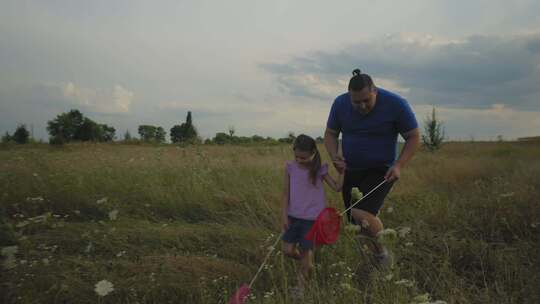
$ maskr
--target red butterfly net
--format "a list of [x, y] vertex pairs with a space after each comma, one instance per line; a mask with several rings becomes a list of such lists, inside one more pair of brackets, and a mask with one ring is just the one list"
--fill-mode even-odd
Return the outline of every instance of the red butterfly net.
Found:
[[337, 212], [335, 208], [324, 208], [320, 213], [316, 219], [315, 222], [309, 232], [306, 234], [305, 239], [313, 241], [315, 245], [326, 244], [332, 244], [336, 242], [339, 236], [340, 227], [341, 221], [340, 217]]

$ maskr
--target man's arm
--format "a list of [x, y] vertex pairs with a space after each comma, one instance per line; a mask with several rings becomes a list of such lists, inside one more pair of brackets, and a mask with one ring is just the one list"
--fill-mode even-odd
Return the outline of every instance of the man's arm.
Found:
[[338, 155], [338, 143], [339, 131], [334, 130], [329, 128], [326, 128], [324, 136], [324, 141], [325, 147], [332, 161], [334, 166], [339, 173], [342, 173], [345, 168], [345, 161], [342, 157]]
[[401, 169], [408, 163], [413, 156], [417, 149], [420, 143], [420, 133], [418, 128], [409, 131], [401, 134], [404, 139], [405, 139], [405, 143], [402, 149], [399, 157], [395, 164], [390, 168], [386, 174], [385, 179], [389, 181], [395, 180], [399, 178]]

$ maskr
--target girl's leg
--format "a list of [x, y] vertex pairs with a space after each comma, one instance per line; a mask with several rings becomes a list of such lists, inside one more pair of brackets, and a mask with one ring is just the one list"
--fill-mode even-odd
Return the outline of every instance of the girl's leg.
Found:
[[301, 264], [300, 271], [298, 278], [298, 283], [299, 287], [304, 288], [306, 284], [309, 279], [311, 270], [313, 266], [312, 263], [313, 251], [311, 250], [301, 251], [301, 255], [300, 264]]
[[283, 242], [282, 247], [283, 253], [287, 256], [296, 260], [300, 260], [301, 259], [301, 255], [296, 246], [297, 245], [293, 243]]

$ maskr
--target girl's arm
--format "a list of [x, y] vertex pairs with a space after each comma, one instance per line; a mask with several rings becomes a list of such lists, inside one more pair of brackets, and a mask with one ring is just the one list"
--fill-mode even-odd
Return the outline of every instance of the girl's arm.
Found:
[[337, 181], [328, 173], [329, 174], [324, 175], [323, 179], [331, 188], [337, 192], [341, 192], [343, 186], [344, 174], [342, 171], [341, 173], [337, 172], [339, 173]]
[[286, 169], [285, 171], [284, 184], [284, 189], [282, 197], [281, 219], [281, 224], [283, 231], [287, 230], [288, 228], [288, 213], [290, 186], [290, 178], [288, 173]]

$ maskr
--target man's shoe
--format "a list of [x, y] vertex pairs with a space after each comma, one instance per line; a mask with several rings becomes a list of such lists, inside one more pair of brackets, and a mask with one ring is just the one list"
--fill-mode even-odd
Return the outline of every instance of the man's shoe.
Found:
[[373, 254], [378, 268], [383, 271], [391, 270], [393, 268], [394, 264], [394, 259], [393, 255], [386, 247], [382, 253]]

